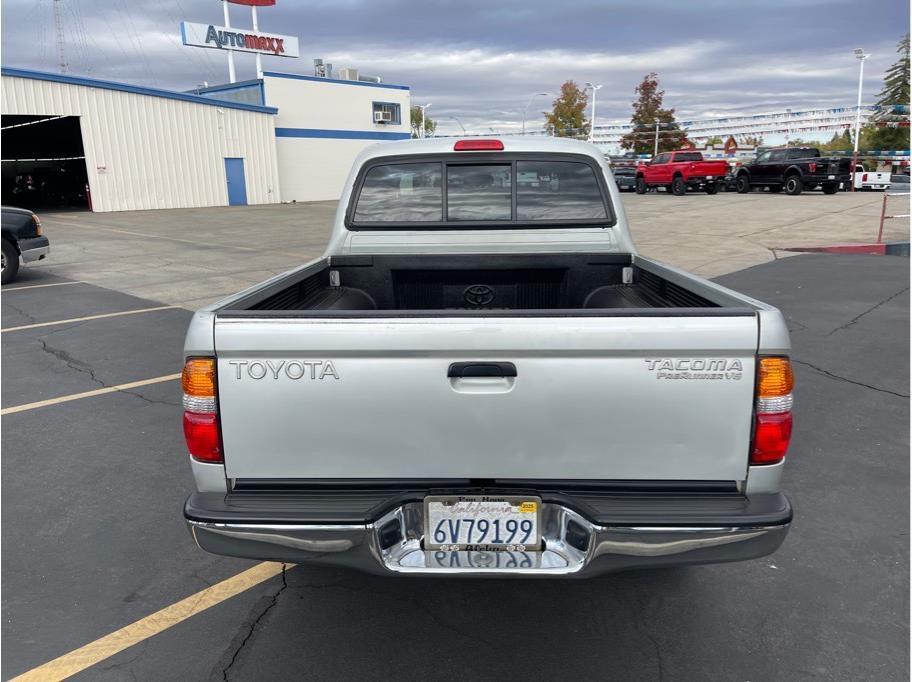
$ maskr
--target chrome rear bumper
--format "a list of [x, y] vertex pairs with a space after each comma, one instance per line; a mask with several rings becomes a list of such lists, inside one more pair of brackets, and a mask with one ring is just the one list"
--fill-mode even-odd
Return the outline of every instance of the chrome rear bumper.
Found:
[[197, 544], [206, 551], [232, 556], [299, 563], [319, 563], [345, 566], [380, 574], [585, 577], [622, 570], [675, 565], [738, 561], [766, 556], [779, 547], [788, 533], [791, 509], [778, 524], [748, 526], [679, 527], [674, 525], [641, 527], [595, 525], [562, 504], [542, 503], [543, 550], [534, 552], [507, 552], [423, 551], [423, 503], [406, 503], [394, 509], [374, 523], [346, 525], [318, 525], [213, 523], [190, 519], [186, 520]]

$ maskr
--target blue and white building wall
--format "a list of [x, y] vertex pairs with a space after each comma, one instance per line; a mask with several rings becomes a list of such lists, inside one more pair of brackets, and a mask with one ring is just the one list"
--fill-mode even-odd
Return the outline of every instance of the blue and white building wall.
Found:
[[[279, 171], [280, 192], [283, 201], [313, 201], [338, 199], [354, 159], [364, 147], [381, 141], [408, 139], [410, 135], [410, 94], [408, 86], [324, 78], [266, 71], [262, 85], [265, 104], [278, 110], [275, 116], [276, 151]], [[375, 122], [375, 111], [385, 112], [386, 122]]]

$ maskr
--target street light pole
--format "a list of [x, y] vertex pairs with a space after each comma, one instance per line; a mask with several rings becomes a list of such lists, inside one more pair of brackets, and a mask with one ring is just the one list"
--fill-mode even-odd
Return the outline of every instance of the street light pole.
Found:
[[457, 122], [461, 128], [464, 135], [468, 133], [467, 132], [464, 126], [458, 118], [454, 116], [449, 116], [449, 118], [451, 118]]
[[790, 147], [789, 146], [790, 138], [790, 125], [791, 109], [787, 107], [786, 112], [786, 136], [785, 134], [786, 142], [786, 148]]
[[594, 140], [594, 133], [596, 110], [596, 92], [603, 87], [601, 84], [595, 85], [590, 82], [586, 82], [586, 87], [592, 89], [592, 104], [590, 125], [589, 138], [591, 144]]
[[859, 77], [857, 99], [856, 115], [854, 127], [854, 143], [852, 165], [852, 183], [851, 190], [853, 193], [856, 189], [855, 184], [856, 171], [859, 147], [860, 129], [860, 122], [862, 98], [864, 62], [870, 55], [865, 53], [862, 48], [857, 48], [853, 51], [855, 56], [860, 61]]
[[431, 106], [431, 103], [423, 105], [416, 105], [419, 109], [421, 113], [420, 125], [418, 129], [418, 138], [425, 138], [425, 110]]
[[526, 133], [525, 130], [526, 116], [528, 108], [535, 97], [540, 96], [549, 96], [549, 93], [545, 92], [541, 92], [537, 93], [534, 93], [529, 99], [523, 111], [522, 122], [522, 134], [524, 137]]
[[[234, 57], [234, 50], [228, 48], [229, 83], [236, 83], [236, 75]], [[226, 28], [231, 28], [228, 4], [227, 0], [222, 0], [223, 10], [224, 24]]]
[[654, 149], [653, 158], [658, 155], [659, 133], [659, 128], [660, 124], [658, 120], [656, 120], [655, 125]]

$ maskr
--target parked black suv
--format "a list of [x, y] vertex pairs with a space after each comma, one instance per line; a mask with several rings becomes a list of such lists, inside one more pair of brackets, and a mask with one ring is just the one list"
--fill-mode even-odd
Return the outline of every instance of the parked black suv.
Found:
[[755, 187], [767, 187], [773, 192], [778, 192], [784, 188], [787, 194], [797, 195], [820, 186], [825, 194], [836, 194], [841, 183], [851, 183], [851, 159], [838, 157], [821, 157], [819, 149], [807, 147], [786, 147], [766, 150], [760, 153], [755, 161], [739, 168], [736, 179], [738, 193], [746, 193]]

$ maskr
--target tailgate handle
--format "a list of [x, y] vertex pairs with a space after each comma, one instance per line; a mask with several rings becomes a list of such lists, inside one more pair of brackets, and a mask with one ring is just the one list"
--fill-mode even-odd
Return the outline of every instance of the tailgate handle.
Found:
[[517, 377], [517, 371], [515, 365], [511, 362], [490, 362], [477, 361], [473, 362], [466, 362], [452, 363], [449, 367], [447, 376], [451, 378], [486, 377]]

